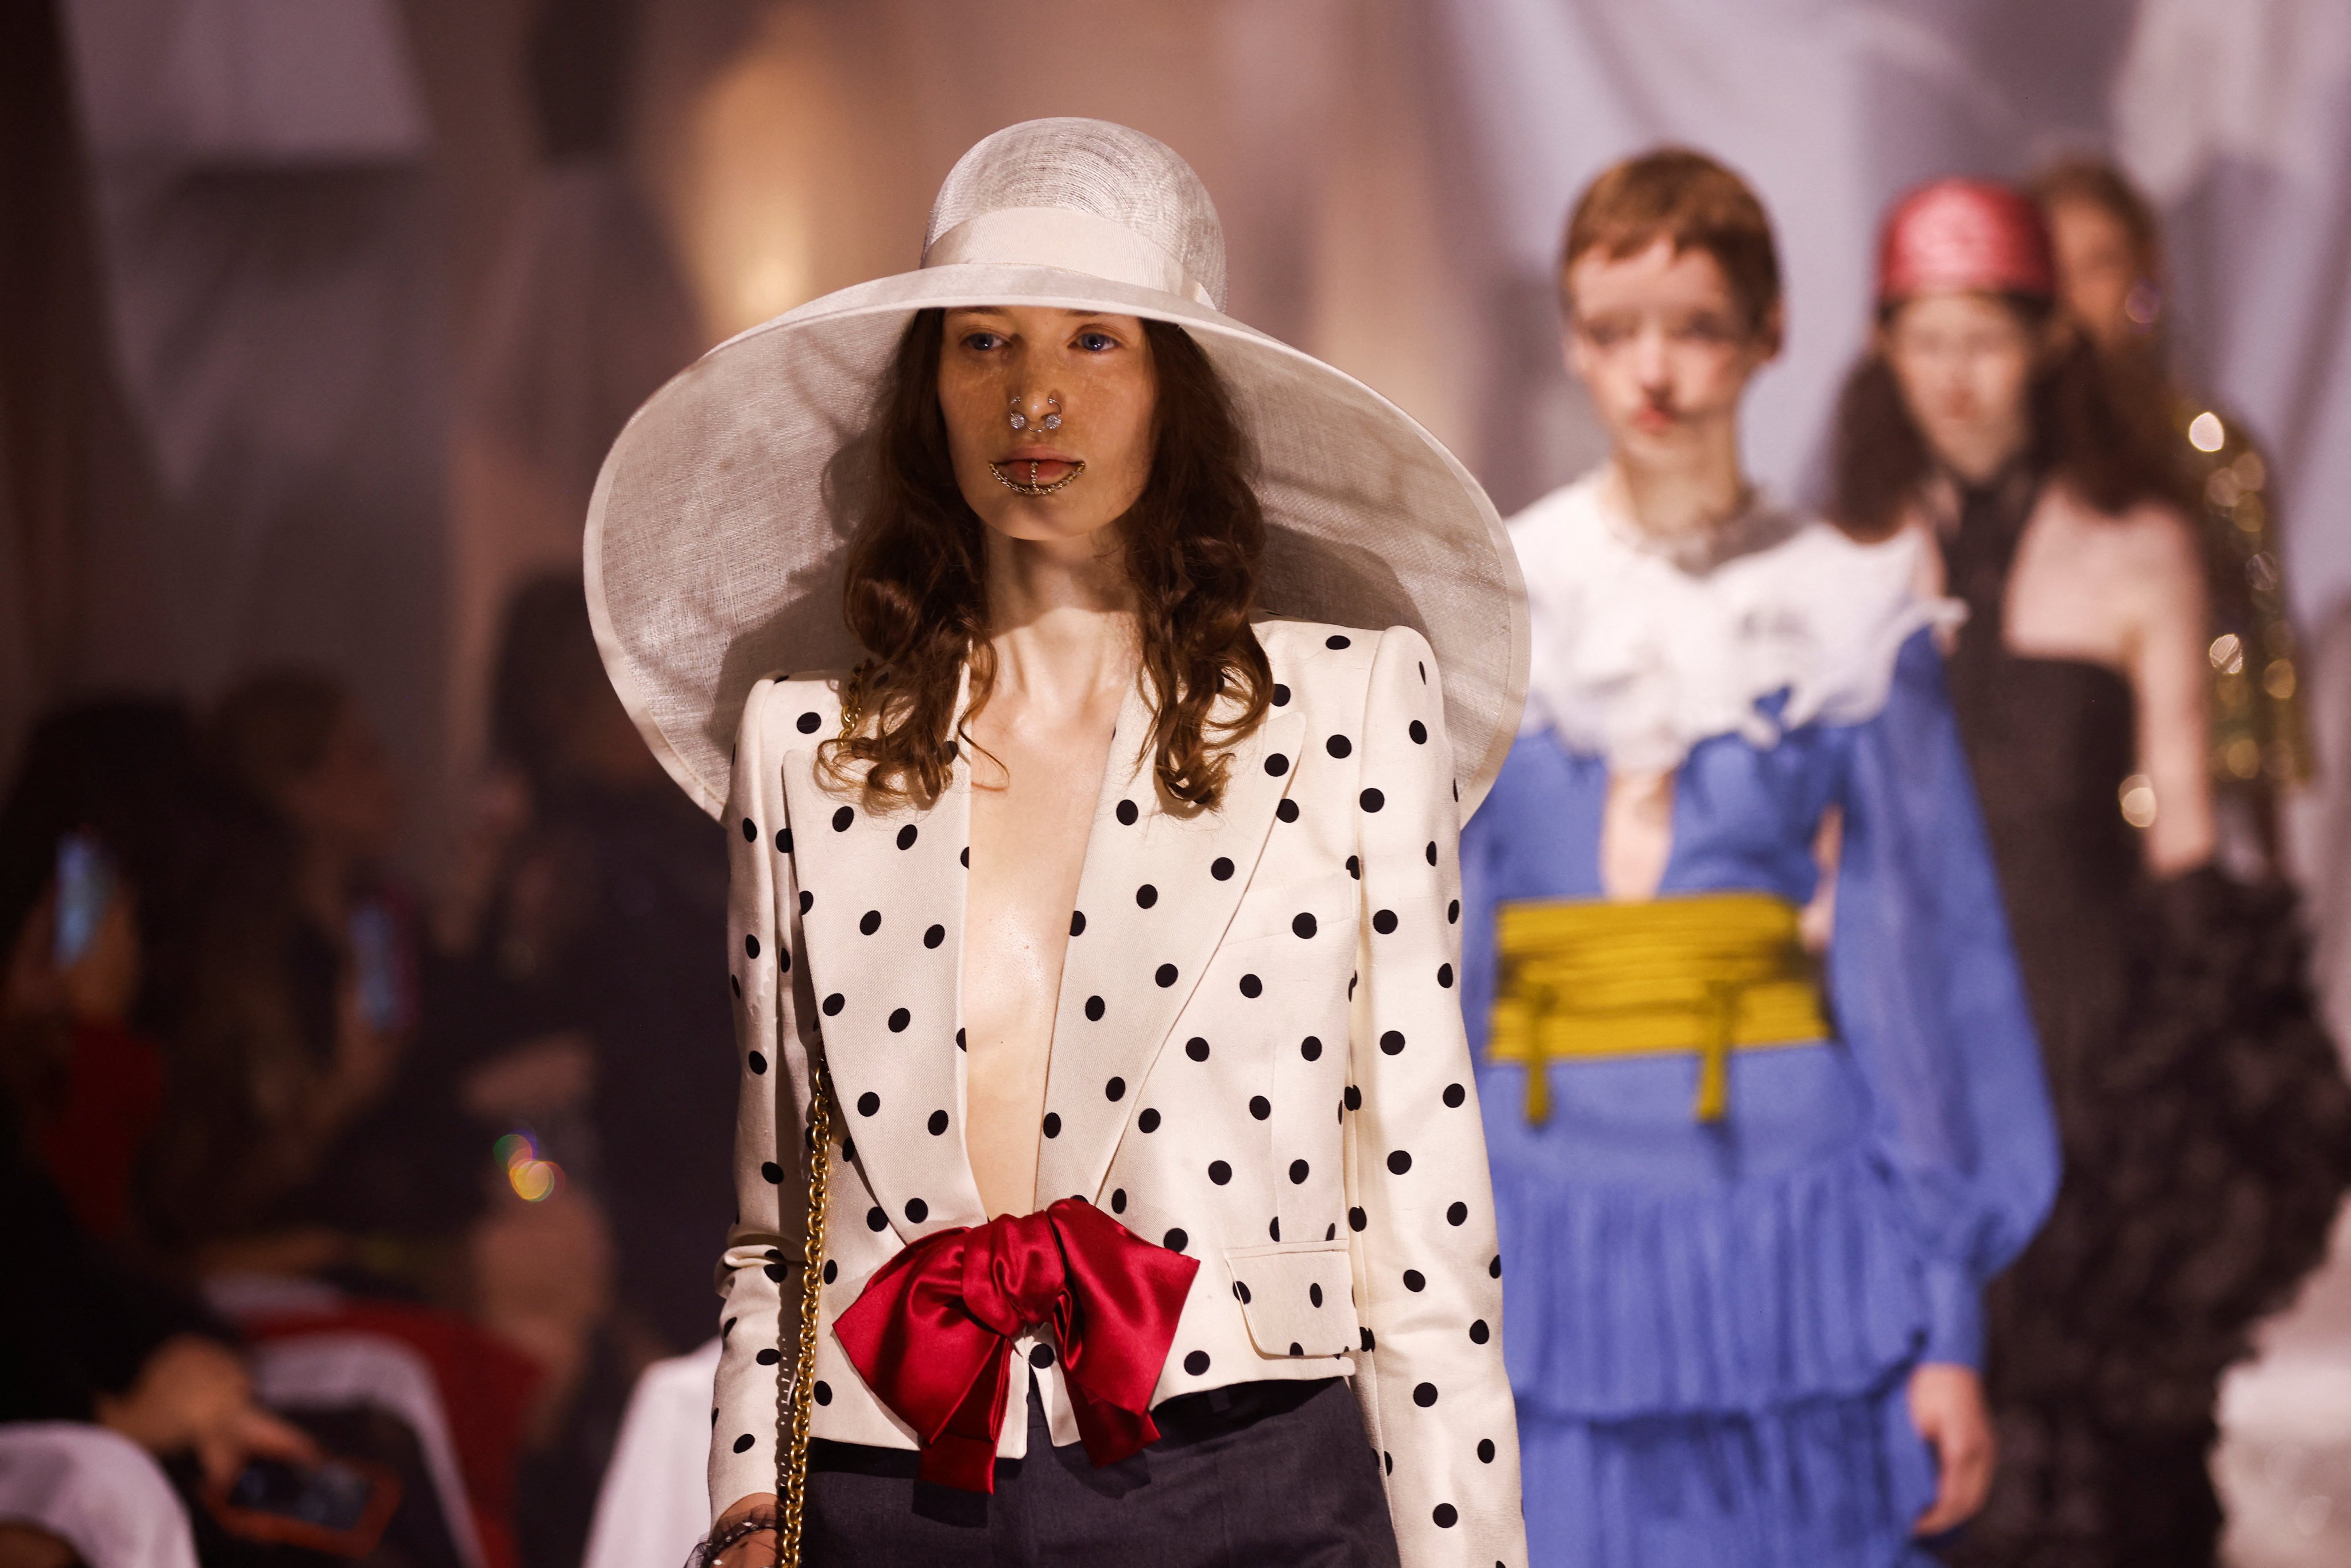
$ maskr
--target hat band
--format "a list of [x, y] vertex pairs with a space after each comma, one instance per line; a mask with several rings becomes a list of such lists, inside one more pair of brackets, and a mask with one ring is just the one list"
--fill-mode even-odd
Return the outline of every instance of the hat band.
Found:
[[926, 246], [920, 265], [925, 268], [964, 264], [1039, 266], [1081, 273], [1099, 278], [1183, 297], [1217, 309], [1218, 306], [1205, 288], [1165, 249], [1119, 223], [1087, 213], [1059, 207], [1003, 208], [976, 215], [946, 230]]

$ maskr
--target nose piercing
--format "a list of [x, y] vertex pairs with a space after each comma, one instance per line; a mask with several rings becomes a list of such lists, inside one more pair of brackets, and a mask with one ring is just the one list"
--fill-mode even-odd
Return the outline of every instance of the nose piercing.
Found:
[[[1050, 431], [1058, 429], [1061, 423], [1058, 396], [1049, 396], [1047, 402], [1048, 413], [1037, 423], [1041, 430]], [[1014, 431], [1021, 431], [1029, 427], [1030, 422], [1021, 410], [1022, 398], [1016, 394], [1011, 400], [1010, 426]]]

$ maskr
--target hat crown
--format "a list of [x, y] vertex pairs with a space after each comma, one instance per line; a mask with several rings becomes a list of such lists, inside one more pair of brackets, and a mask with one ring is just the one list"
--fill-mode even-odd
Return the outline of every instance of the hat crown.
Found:
[[1208, 193], [1190, 166], [1168, 146], [1144, 133], [1112, 122], [1082, 118], [1053, 118], [1026, 121], [998, 131], [974, 145], [950, 170], [933, 207], [924, 246], [928, 257], [944, 236], [991, 214], [1053, 209], [1108, 222], [1149, 243], [1196, 287], [1213, 308], [1223, 310], [1227, 297], [1227, 270], [1222, 227]]
[[2048, 298], [2055, 292], [2053, 256], [2045, 223], [2036, 204], [2026, 193], [1992, 181], [1953, 177], [1918, 187], [1901, 199], [1888, 214], [1881, 235], [1877, 295], [1882, 303], [1928, 292], [2000, 290]]

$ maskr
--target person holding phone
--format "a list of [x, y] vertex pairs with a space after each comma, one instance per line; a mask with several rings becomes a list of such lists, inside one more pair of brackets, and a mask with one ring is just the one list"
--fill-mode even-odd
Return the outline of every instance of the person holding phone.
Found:
[[1997, 883], [1931, 634], [1951, 607], [1915, 591], [1916, 543], [1866, 547], [1762, 494], [1740, 470], [1738, 420], [1751, 379], [1777, 355], [1784, 321], [1775, 245], [1763, 206], [1737, 174], [1699, 152], [1665, 149], [1609, 168], [1583, 193], [1568, 222], [1561, 269], [1567, 357], [1613, 438], [1608, 461], [1511, 520], [1533, 622], [1530, 705], [1490, 799], [1463, 833], [1463, 1004], [1475, 1040], [1505, 1259], [1506, 1348], [1518, 1406], [1532, 1561], [1545, 1568], [1894, 1568], [1981, 1505], [1994, 1460], [1980, 1376], [1982, 1289], [2034, 1232], [2056, 1184], [2057, 1144]]
[[608, 459], [587, 534], [590, 597], [613, 683], [674, 777], [724, 823], [734, 856], [730, 947], [741, 1099], [710, 1466], [717, 1561], [909, 1566], [1112, 1560], [1144, 1540], [1160, 1564], [1313, 1562], [1461, 1568], [1525, 1564], [1491, 1206], [1457, 986], [1456, 836], [1509, 740], [1523, 664], [1516, 574], [1489, 504], [1449, 454], [1370, 389], [1226, 317], [1222, 232], [1198, 178], [1164, 144], [1104, 121], [1051, 119], [1008, 128], [967, 152], [939, 193], [920, 269], [820, 299], [720, 348], [641, 410]]

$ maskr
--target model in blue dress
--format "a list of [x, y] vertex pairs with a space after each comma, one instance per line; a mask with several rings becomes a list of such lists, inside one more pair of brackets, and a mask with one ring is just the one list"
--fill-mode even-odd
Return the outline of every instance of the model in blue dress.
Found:
[[1737, 476], [1735, 410], [1747, 376], [1777, 347], [1776, 290], [1758, 312], [1705, 237], [1577, 245], [1570, 228], [1571, 357], [1617, 441], [1611, 462], [1513, 521], [1534, 625], [1529, 713], [1494, 790], [1463, 835], [1464, 1001], [1479, 1070], [1505, 1263], [1506, 1358], [1518, 1400], [1531, 1559], [1538, 1568], [1878, 1568], [1917, 1561], [1917, 1534], [1951, 1529], [1980, 1504], [1992, 1458], [1980, 1378], [1981, 1289], [2027, 1242], [2051, 1201], [2059, 1160], [2034, 1036], [1934, 638], [1952, 607], [1917, 595], [1915, 546], [1868, 546], [1759, 501]]

